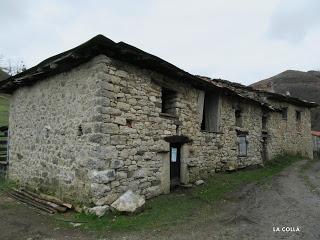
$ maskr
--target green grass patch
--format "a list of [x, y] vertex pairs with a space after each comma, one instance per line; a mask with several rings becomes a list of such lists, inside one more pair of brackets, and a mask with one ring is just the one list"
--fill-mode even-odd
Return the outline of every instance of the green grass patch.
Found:
[[207, 184], [195, 190], [195, 194], [201, 199], [207, 202], [210, 202], [221, 199], [226, 193], [236, 189], [240, 185], [256, 182], [264, 182], [274, 175], [278, 173], [286, 167], [290, 165], [294, 162], [303, 159], [301, 156], [285, 155], [276, 157], [271, 161], [270, 161], [263, 167], [252, 170], [242, 170], [231, 173], [218, 173], [209, 179], [207, 180]]
[[109, 214], [101, 218], [99, 218], [93, 215], [87, 215], [83, 213], [73, 215], [74, 222], [86, 222], [83, 226], [84, 229], [92, 230], [97, 232], [109, 230], [120, 231], [126, 230], [127, 231], [131, 230], [154, 229], [161, 227], [176, 225], [177, 224], [191, 216], [194, 211], [204, 203], [200, 200], [187, 193], [174, 193], [167, 195], [162, 195], [156, 198], [147, 201], [144, 211], [136, 215], [123, 215]]
[[1, 194], [11, 189], [12, 188], [17, 186], [15, 182], [3, 179], [0, 178], [0, 194]]
[[9, 99], [8, 95], [1, 95], [0, 93], [0, 126], [7, 126], [8, 124], [8, 120], [9, 104]]
[[98, 233], [111, 230], [116, 231], [141, 230], [148, 229], [156, 229], [167, 226], [172, 226], [192, 219], [194, 215], [207, 211], [208, 207], [217, 201], [223, 199], [226, 193], [232, 192], [244, 184], [256, 182], [265, 182], [274, 175], [280, 172], [285, 168], [294, 162], [303, 159], [298, 156], [278, 156], [263, 167], [252, 170], [244, 170], [231, 173], [218, 173], [207, 180], [205, 185], [186, 190], [180, 190], [167, 195], [163, 195], [147, 201], [145, 211], [139, 214], [131, 216], [108, 214], [101, 218], [91, 215], [87, 215], [83, 213], [77, 213], [67, 217], [68, 220], [72, 220], [76, 222], [85, 222], [81, 227], [85, 229], [94, 231]]

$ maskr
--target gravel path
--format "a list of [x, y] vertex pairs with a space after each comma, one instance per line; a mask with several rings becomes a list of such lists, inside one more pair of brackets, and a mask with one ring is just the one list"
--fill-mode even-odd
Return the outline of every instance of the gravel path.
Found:
[[[304, 239], [309, 240], [320, 239], [320, 162], [315, 162], [306, 169], [307, 161], [301, 161], [294, 164], [282, 172], [267, 183], [262, 185], [250, 184], [226, 196], [225, 200], [217, 203], [198, 213], [186, 223], [153, 231], [109, 234], [104, 239], [123, 239], [134, 240], [149, 239], [181, 239], [185, 240], [192, 239], [264, 239]], [[11, 239], [96, 239], [96, 237], [74, 229], [57, 228], [57, 224], [51, 219], [38, 214], [24, 205], [19, 204], [4, 196], [0, 196], [0, 240]]]

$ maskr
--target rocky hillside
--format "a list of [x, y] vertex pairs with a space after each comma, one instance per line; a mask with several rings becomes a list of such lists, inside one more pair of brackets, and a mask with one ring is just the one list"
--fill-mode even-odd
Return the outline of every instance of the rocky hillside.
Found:
[[[315, 102], [320, 104], [320, 71], [310, 71], [306, 72], [290, 70], [288, 70], [277, 75], [272, 77], [255, 83], [250, 86], [259, 89], [271, 91], [278, 93], [286, 94], [288, 90], [291, 96], [300, 98], [306, 100]], [[320, 107], [312, 110], [312, 129], [320, 132]]]

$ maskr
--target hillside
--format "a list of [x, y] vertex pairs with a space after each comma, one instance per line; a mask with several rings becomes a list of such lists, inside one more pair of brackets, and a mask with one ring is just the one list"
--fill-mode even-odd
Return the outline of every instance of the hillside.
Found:
[[[288, 70], [277, 75], [272, 77], [255, 83], [250, 86], [258, 89], [267, 90], [272, 90], [277, 93], [287, 94], [285, 93], [289, 91], [291, 96], [314, 102], [320, 104], [320, 71], [311, 71], [305, 72], [292, 70]], [[317, 109], [312, 109], [312, 129], [320, 132], [320, 107], [316, 108]]]
[[0, 81], [7, 78], [8, 76], [9, 75], [0, 69]]
[[[0, 126], [7, 125], [8, 125], [8, 110], [9, 106], [8, 95], [6, 95], [0, 94]], [[9, 75], [0, 69], [0, 81], [8, 77]]]

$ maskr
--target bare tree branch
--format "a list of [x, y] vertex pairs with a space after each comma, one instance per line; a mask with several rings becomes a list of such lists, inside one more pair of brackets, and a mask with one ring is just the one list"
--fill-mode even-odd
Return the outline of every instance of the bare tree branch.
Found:
[[7, 73], [12, 76], [13, 75], [20, 73], [26, 70], [26, 67], [23, 61], [21, 60], [14, 60], [5, 58], [3, 55], [0, 55], [0, 69], [1, 69]]

